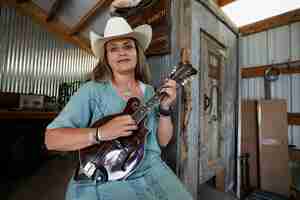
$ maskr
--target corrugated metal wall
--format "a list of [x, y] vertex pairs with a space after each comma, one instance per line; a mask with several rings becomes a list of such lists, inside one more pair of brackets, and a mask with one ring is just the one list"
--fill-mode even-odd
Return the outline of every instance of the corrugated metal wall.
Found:
[[[243, 37], [240, 40], [240, 55], [241, 67], [246, 67], [258, 65], [262, 65], [285, 62], [289, 61], [300, 60], [300, 22], [272, 29], [262, 32]], [[271, 94], [272, 98], [279, 98], [287, 100], [288, 108], [288, 112], [300, 112], [300, 92], [299, 88], [300, 84], [300, 77], [299, 73], [294, 75], [280, 75], [279, 80], [271, 83]], [[264, 79], [261, 78], [242, 79], [242, 98], [247, 99], [264, 99]], [[289, 143], [300, 146], [300, 126], [289, 126]]]
[[52, 96], [57, 96], [59, 85], [64, 82], [71, 82], [77, 80], [84, 80], [95, 65], [97, 60], [91, 55], [75, 46], [66, 43], [60, 39], [42, 29], [39, 25], [33, 23], [32, 19], [25, 16], [21, 16], [12, 8], [1, 8], [0, 27], [1, 27], [0, 48], [0, 84], [0, 91], [5, 92], [31, 93]]

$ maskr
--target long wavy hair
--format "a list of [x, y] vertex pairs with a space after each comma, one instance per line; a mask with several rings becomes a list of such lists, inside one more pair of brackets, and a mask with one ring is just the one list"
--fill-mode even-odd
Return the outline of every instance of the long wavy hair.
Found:
[[[139, 44], [135, 39], [135, 45], [137, 52], [137, 65], [135, 69], [135, 79], [143, 82], [144, 83], [149, 84], [151, 80], [151, 76], [149, 68], [149, 65], [147, 64], [145, 55], [143, 50]], [[104, 48], [103, 55], [101, 55], [97, 64], [93, 70], [92, 75], [92, 80], [97, 81], [99, 82], [104, 81], [112, 80], [113, 77], [113, 73], [111, 68], [107, 61], [107, 54], [106, 49], [104, 44]]]

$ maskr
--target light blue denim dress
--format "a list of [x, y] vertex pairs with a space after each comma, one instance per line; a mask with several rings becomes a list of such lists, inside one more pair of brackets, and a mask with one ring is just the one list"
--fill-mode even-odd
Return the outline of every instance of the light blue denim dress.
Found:
[[[144, 158], [137, 168], [126, 180], [118, 181], [112, 181], [104, 183], [90, 180], [75, 181], [73, 178], [70, 180], [66, 194], [66, 200], [130, 200], [188, 200], [192, 198], [175, 174], [171, 170], [160, 157], [161, 150], [156, 138], [158, 115], [155, 109], [148, 116], [146, 125], [149, 130], [145, 147], [145, 154]], [[56, 118], [49, 124], [47, 128], [83, 128], [90, 127], [96, 121], [104, 116], [122, 112], [126, 105], [126, 101], [121, 98], [113, 87], [110, 81], [98, 83], [94, 81], [90, 81], [85, 84], [73, 95], [68, 103]], [[149, 85], [145, 85], [144, 97], [143, 101], [146, 101], [152, 97], [154, 93], [153, 87]]]

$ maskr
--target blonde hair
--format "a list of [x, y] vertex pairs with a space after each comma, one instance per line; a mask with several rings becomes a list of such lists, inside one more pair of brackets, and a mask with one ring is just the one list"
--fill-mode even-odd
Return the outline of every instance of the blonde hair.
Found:
[[[137, 52], [137, 65], [135, 69], [135, 79], [143, 82], [147, 84], [149, 84], [151, 80], [151, 76], [149, 68], [149, 65], [147, 64], [145, 55], [143, 50], [139, 44], [134, 38], [135, 44]], [[99, 61], [93, 70], [92, 75], [92, 80], [100, 82], [103, 81], [107, 81], [112, 79], [113, 73], [111, 68], [107, 61], [106, 49], [104, 44], [104, 51], [102, 51], [102, 55], [100, 55], [100, 57]]]

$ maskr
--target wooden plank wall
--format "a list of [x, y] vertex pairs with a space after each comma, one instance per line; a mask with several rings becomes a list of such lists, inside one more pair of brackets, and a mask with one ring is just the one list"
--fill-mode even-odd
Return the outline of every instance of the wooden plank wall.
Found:
[[199, 155], [200, 159], [199, 164], [199, 183], [203, 183], [211, 178], [215, 175], [216, 171], [208, 167], [208, 159], [207, 144], [201, 143], [204, 136], [202, 128], [203, 127], [203, 105], [204, 99], [203, 92], [203, 78], [201, 78], [204, 67], [200, 58], [201, 52], [201, 31], [204, 31], [210, 35], [226, 47], [226, 65], [224, 71], [224, 92], [223, 90], [224, 98], [223, 109], [224, 111], [223, 116], [222, 131], [223, 135], [221, 136], [224, 140], [224, 151], [225, 181], [225, 190], [227, 191], [231, 189], [235, 181], [235, 144], [235, 123], [236, 117], [235, 115], [237, 99], [237, 89], [238, 79], [237, 48], [237, 37], [230, 27], [229, 28], [217, 17], [209, 10], [207, 9], [207, 5], [198, 1], [193, 1], [192, 6], [192, 30], [191, 34], [192, 42], [191, 40], [192, 56], [192, 61], [195, 66], [199, 66], [200, 72], [197, 85], [192, 89], [197, 93], [193, 98], [198, 99], [196, 105], [193, 104], [193, 111], [198, 111], [198, 116], [194, 116], [197, 114], [192, 113], [192, 117], [197, 120], [189, 129], [189, 133], [198, 133], [200, 141], [199, 146]]

